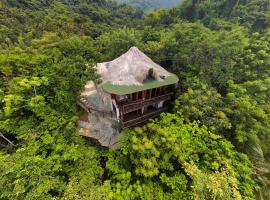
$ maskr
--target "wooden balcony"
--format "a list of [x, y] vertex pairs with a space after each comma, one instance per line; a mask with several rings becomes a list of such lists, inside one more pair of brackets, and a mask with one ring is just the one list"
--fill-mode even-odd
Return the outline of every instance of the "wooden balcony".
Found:
[[150, 119], [155, 117], [160, 116], [161, 113], [167, 111], [167, 108], [162, 108], [157, 110], [151, 111], [150, 111], [142, 115], [130, 115], [130, 116], [125, 118], [123, 122], [122, 120], [122, 126], [123, 128], [127, 128], [137, 125], [146, 121]]
[[143, 99], [136, 101], [129, 102], [127, 103], [123, 103], [121, 106], [121, 107], [123, 114], [125, 114], [144, 108], [142, 107], [147, 107], [159, 102], [164, 101], [171, 100], [173, 93], [169, 93], [148, 99], [143, 100]]

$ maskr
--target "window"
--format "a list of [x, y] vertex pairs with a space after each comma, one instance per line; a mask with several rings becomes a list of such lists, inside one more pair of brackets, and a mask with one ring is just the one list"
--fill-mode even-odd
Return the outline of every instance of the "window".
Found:
[[120, 101], [126, 100], [125, 99], [125, 95], [121, 95], [120, 97]]

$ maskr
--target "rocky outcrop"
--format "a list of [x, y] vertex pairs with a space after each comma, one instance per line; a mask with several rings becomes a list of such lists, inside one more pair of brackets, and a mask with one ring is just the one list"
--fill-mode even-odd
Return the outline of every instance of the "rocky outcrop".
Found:
[[123, 133], [120, 133], [118, 129], [118, 123], [115, 116], [111, 110], [110, 111], [110, 106], [107, 98], [101, 95], [96, 87], [92, 82], [87, 82], [89, 83], [85, 86], [85, 90], [82, 93], [82, 97], [79, 104], [85, 111], [78, 122], [78, 130], [80, 135], [91, 138], [96, 139], [102, 146], [112, 148], [117, 148], [119, 145], [119, 139]]
[[115, 120], [110, 119], [106, 117], [104, 117], [98, 114], [88, 113], [88, 115], [89, 121], [85, 121], [79, 120], [78, 123], [79, 129], [79, 133], [83, 136], [95, 139], [99, 142], [102, 146], [111, 148], [114, 147], [118, 147], [120, 137], [122, 134], [118, 132], [116, 128], [114, 126]]

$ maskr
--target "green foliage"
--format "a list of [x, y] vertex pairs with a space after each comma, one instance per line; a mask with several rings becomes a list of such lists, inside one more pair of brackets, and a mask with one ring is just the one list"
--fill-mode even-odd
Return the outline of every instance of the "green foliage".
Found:
[[[234, 199], [234, 197], [239, 197], [253, 198], [253, 191], [255, 184], [251, 177], [252, 170], [251, 165], [246, 156], [233, 150], [233, 145], [220, 136], [214, 134], [208, 131], [204, 126], [200, 127], [198, 123], [191, 123], [185, 122], [180, 114], [163, 114], [161, 120], [153, 122], [141, 128], [138, 127], [131, 131], [128, 136], [124, 141], [120, 152], [112, 152], [108, 157], [107, 168], [112, 177], [111, 181], [113, 192], [113, 197], [117, 199], [122, 199], [128, 194], [131, 199], [145, 199], [137, 190], [137, 185], [153, 184], [153, 181], [162, 187], [158, 189], [165, 199], [190, 199], [194, 195], [194, 198], [202, 199], [209, 196], [219, 199]], [[194, 193], [190, 193], [190, 188], [194, 188]], [[194, 168], [193, 165], [200, 166], [200, 169]], [[154, 196], [147, 198], [152, 200]], [[202, 184], [208, 184], [203, 186]]]
[[245, 49], [240, 57], [239, 61], [238, 61], [241, 66], [237, 71], [238, 75], [237, 79], [237, 82], [241, 82], [262, 79], [266, 79], [269, 77], [270, 55], [270, 32], [264, 33], [266, 34], [261, 34], [256, 32], [251, 35], [249, 44]]
[[[248, 32], [242, 27], [237, 27], [233, 30], [229, 31], [213, 31], [205, 27], [199, 23], [189, 23], [181, 21], [176, 23], [172, 26], [166, 29], [161, 30], [157, 29], [159, 36], [157, 41], [148, 41], [145, 46], [146, 51], [150, 50], [152, 57], [163, 65], [179, 74], [181, 78], [185, 79], [191, 77], [197, 76], [201, 80], [218, 89], [218, 91], [223, 93], [226, 91], [227, 81], [236, 79], [239, 75], [234, 73], [238, 70], [239, 63], [235, 61], [240, 58], [238, 57], [249, 44]], [[184, 80], [182, 84], [185, 84]]]
[[[270, 173], [270, 118], [269, 101], [270, 97], [269, 72], [270, 63], [269, 2], [265, 0], [231, 1], [186, 1], [177, 8], [158, 10], [145, 15], [139, 9], [105, 0], [54, 0], [2, 0], [0, 4], [0, 162], [0, 199], [173, 199], [254, 199], [254, 195], [259, 199], [269, 199]], [[131, 46], [137, 46], [149, 55], [153, 60], [179, 76], [180, 82], [175, 91], [176, 97], [173, 114], [164, 114], [161, 119], [152, 122], [145, 126], [128, 131], [120, 150], [104, 150], [98, 149], [87, 143], [77, 134], [76, 125], [80, 112], [77, 105], [79, 94], [86, 81], [91, 80], [101, 83], [94, 67], [95, 63], [113, 59], [128, 50]], [[261, 187], [259, 191], [256, 182]], [[6, 137], [11, 143], [2, 137]]]
[[110, 32], [111, 33], [106, 33], [97, 38], [95, 42], [96, 43], [98, 47], [97, 51], [99, 54], [101, 59], [99, 60], [110, 60], [115, 58], [126, 52], [130, 47], [135, 46], [140, 46], [140, 42], [141, 35], [140, 31], [133, 29], [123, 28], [123, 29]]
[[[0, 129], [2, 133], [9, 137], [14, 138], [14, 143], [17, 145], [15, 151], [8, 155], [1, 153], [1, 165], [0, 169], [1, 176], [0, 191], [2, 199], [51, 199], [60, 198], [66, 189], [67, 198], [72, 198], [68, 196], [76, 195], [76, 187], [80, 187], [80, 182], [77, 186], [74, 182], [76, 177], [85, 170], [92, 179], [88, 181], [89, 186], [94, 184], [98, 185], [102, 173], [102, 169], [99, 165], [98, 158], [98, 153], [92, 148], [87, 148], [76, 133], [77, 109], [76, 103], [78, 95], [86, 80], [93, 80], [99, 83], [99, 78], [93, 67], [91, 38], [83, 37], [71, 37], [59, 42], [51, 41], [46, 42], [47, 38], [46, 36], [39, 41], [35, 39], [34, 46], [42, 42], [43, 45], [38, 48], [33, 47], [27, 50], [17, 48], [7, 51], [1, 51], [0, 62], [0, 67], [4, 82], [2, 96], [3, 107], [1, 108]], [[70, 191], [68, 183], [70, 179], [74, 181], [69, 184], [74, 184], [74, 191]], [[82, 168], [81, 163], [89, 163], [89, 169]]]
[[234, 23], [239, 23], [244, 25], [250, 28], [255, 31], [263, 31], [269, 27], [270, 7], [270, 2], [267, 0], [252, 0], [228, 1], [224, 0], [216, 1], [201, 1], [197, 0], [193, 1], [189, 0], [185, 0], [180, 10], [182, 11], [181, 16], [185, 18], [193, 21], [200, 20], [206, 25], [211, 27], [215, 22], [216, 18], [220, 18]]
[[187, 119], [192, 121], [194, 120], [198, 120], [208, 127], [211, 131], [218, 132], [224, 131], [224, 129], [230, 129], [232, 125], [227, 116], [224, 110], [225, 104], [223, 101], [222, 95], [213, 88], [208, 87], [206, 84], [199, 83], [196, 86], [196, 80], [191, 79], [192, 83], [186, 92], [182, 93], [175, 102], [175, 110], [181, 111]]
[[103, 33], [115, 28], [119, 28], [125, 26], [133, 26], [134, 23], [139, 23], [143, 13], [137, 9], [126, 5], [119, 6], [115, 2], [103, 0], [97, 1], [82, 1], [84, 0], [77, 1], [59, 0], [55, 1], [47, 0], [40, 1], [36, 0], [7, 0], [6, 4], [1, 5], [0, 16], [0, 46], [3, 48], [7, 48], [13, 45], [24, 45], [28, 46], [32, 39], [38, 39], [46, 32], [54, 32], [61, 37], [72, 34], [96, 37]]
[[227, 200], [231, 199], [238, 200], [242, 199], [240, 192], [238, 190], [237, 182], [236, 178], [232, 176], [230, 170], [226, 169], [227, 166], [220, 170], [220, 172], [210, 173], [211, 174], [202, 172], [197, 166], [196, 166], [188, 164], [185, 164], [185, 170], [187, 174], [191, 177], [194, 183], [193, 189], [195, 194], [195, 198], [193, 199], [214, 199]]
[[78, 161], [74, 167], [74, 171], [72, 172], [71, 177], [68, 183], [62, 198], [63, 200], [78, 199], [86, 200], [93, 199], [93, 200], [106, 199], [108, 195], [109, 189], [106, 184], [101, 188], [102, 180], [103, 170], [98, 161], [99, 157], [99, 153], [97, 149], [91, 148], [85, 148], [83, 154], [84, 158]]

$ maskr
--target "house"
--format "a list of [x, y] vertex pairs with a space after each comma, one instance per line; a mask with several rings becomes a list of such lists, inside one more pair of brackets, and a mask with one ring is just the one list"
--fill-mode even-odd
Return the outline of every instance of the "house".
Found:
[[97, 70], [101, 77], [102, 81], [101, 85], [95, 86], [92, 82], [88, 82], [82, 94], [80, 105], [86, 112], [81, 118], [79, 122], [80, 132], [83, 136], [95, 138], [104, 146], [111, 146], [113, 142], [118, 142], [116, 138], [119, 134], [119, 130], [135, 126], [159, 115], [167, 110], [167, 104], [172, 98], [175, 85], [178, 81], [178, 77], [163, 68], [154, 62], [137, 48], [132, 46], [126, 53], [112, 61], [97, 64]]

